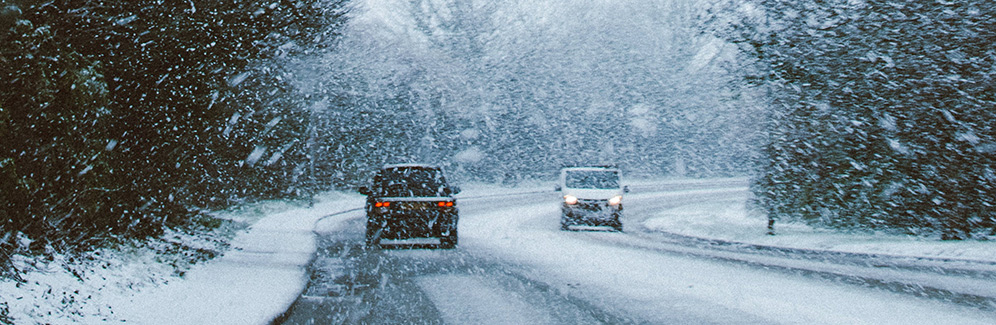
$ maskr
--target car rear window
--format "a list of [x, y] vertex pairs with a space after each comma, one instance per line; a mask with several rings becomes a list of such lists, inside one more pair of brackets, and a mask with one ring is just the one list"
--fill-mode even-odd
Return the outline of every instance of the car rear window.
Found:
[[382, 170], [375, 181], [380, 187], [382, 196], [390, 196], [405, 197], [409, 196], [424, 197], [442, 196], [442, 190], [446, 187], [446, 183], [441, 171], [437, 168], [421, 167], [402, 167], [400, 168], [391, 168]]

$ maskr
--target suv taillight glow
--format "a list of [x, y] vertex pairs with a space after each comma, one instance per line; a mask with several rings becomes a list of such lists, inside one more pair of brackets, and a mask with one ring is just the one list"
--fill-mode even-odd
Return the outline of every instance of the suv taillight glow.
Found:
[[388, 207], [390, 206], [390, 202], [375, 202], [374, 205], [376, 207]]
[[438, 201], [437, 206], [442, 207], [450, 207], [454, 206], [454, 203], [450, 201], [451, 202], [439, 202]]

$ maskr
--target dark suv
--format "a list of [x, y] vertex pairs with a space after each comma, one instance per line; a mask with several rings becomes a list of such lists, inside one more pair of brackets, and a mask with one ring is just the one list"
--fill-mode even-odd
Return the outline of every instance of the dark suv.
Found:
[[379, 246], [382, 239], [439, 238], [439, 246], [443, 248], [454, 248], [457, 244], [457, 234], [458, 212], [456, 200], [453, 196], [459, 192], [459, 188], [447, 184], [442, 169], [436, 166], [419, 164], [385, 165], [374, 177], [372, 186], [359, 188], [360, 193], [368, 196], [365, 207], [367, 216], [366, 233], [366, 242], [368, 246]]

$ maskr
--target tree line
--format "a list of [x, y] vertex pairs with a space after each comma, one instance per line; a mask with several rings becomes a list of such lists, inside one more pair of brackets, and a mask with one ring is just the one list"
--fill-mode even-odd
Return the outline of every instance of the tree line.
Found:
[[348, 8], [344, 0], [220, 1], [99, 0], [91, 1], [4, 0], [0, 6], [0, 144], [0, 261], [6, 262], [12, 251], [25, 250], [39, 254], [52, 249], [63, 251], [85, 249], [121, 238], [140, 238], [159, 235], [165, 227], [196, 227], [212, 224], [202, 211], [224, 207], [242, 200], [297, 196], [314, 190], [298, 180], [308, 155], [305, 137], [309, 120], [306, 97], [292, 96], [288, 63], [333, 45]]
[[[552, 181], [561, 165], [617, 163], [629, 175], [707, 177], [745, 175], [750, 169], [759, 106], [740, 100], [729, 85], [735, 79], [721, 67], [735, 49], [712, 36], [703, 34], [694, 23], [702, 7], [697, 1], [640, 1], [636, 2], [543, 0], [479, 1], [384, 0], [368, 10], [378, 10], [346, 30], [339, 48], [314, 66], [315, 96], [327, 98], [328, 108], [322, 116], [334, 127], [324, 128], [321, 158], [345, 171], [368, 170], [386, 162], [427, 161], [442, 164], [454, 175], [466, 180], [511, 184], [532, 180]], [[365, 175], [348, 173], [343, 182], [361, 182]]]
[[855, 1], [839, 0], [800, 1], [752, 0], [733, 2], [712, 12], [715, 31], [741, 47], [744, 60], [756, 64], [743, 66], [743, 74], [752, 83], [768, 91], [767, 135], [753, 188], [759, 204], [772, 219], [797, 220], [826, 227], [889, 230], [920, 235], [937, 235], [945, 239], [984, 238], [996, 235], [996, 173], [996, 128], [996, 94], [994, 84], [996, 57], [996, 5], [984, 0], [903, 2], [876, 0]]

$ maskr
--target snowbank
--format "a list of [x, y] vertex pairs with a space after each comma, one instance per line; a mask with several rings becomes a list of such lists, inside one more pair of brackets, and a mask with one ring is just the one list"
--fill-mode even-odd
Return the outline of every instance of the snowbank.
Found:
[[265, 324], [285, 311], [305, 288], [307, 281], [306, 268], [316, 249], [316, 238], [312, 231], [317, 220], [326, 215], [355, 207], [350, 205], [360, 201], [355, 198], [347, 199], [341, 194], [327, 195], [311, 208], [296, 208], [268, 215], [257, 221], [245, 232], [237, 236], [232, 243], [232, 249], [223, 256], [189, 271], [184, 279], [167, 286], [163, 286], [128, 296], [113, 305], [122, 319], [143, 324]]
[[746, 203], [747, 191], [745, 187], [742, 195], [732, 195], [726, 200], [708, 203], [695, 203], [658, 211], [642, 223], [649, 230], [662, 231], [697, 237], [716, 239], [763, 245], [794, 248], [828, 250], [844, 252], [909, 256], [955, 258], [988, 261], [996, 261], [996, 242], [971, 240], [961, 241], [941, 241], [937, 239], [893, 234], [881, 232], [841, 231], [814, 228], [803, 224], [793, 223], [776, 223], [774, 236], [767, 235], [767, 217], [748, 211]]
[[312, 231], [317, 220], [332, 213], [356, 207], [359, 197], [336, 193], [322, 195], [313, 207], [302, 207], [283, 202], [272, 202], [256, 206], [252, 210], [229, 211], [218, 216], [250, 224], [249, 228], [238, 233], [223, 256], [192, 266], [177, 278], [172, 267], [164, 264], [164, 256], [154, 256], [153, 250], [143, 249], [98, 252], [97, 263], [78, 264], [83, 280], [65, 269], [64, 265], [74, 265], [58, 260], [45, 264], [27, 260], [22, 262], [33, 264], [24, 275], [26, 282], [0, 281], [0, 310], [7, 308], [8, 320], [0, 319], [0, 323], [89, 323], [182, 324], [265, 324], [284, 312], [304, 289], [307, 282], [306, 268], [316, 249], [315, 235]]

